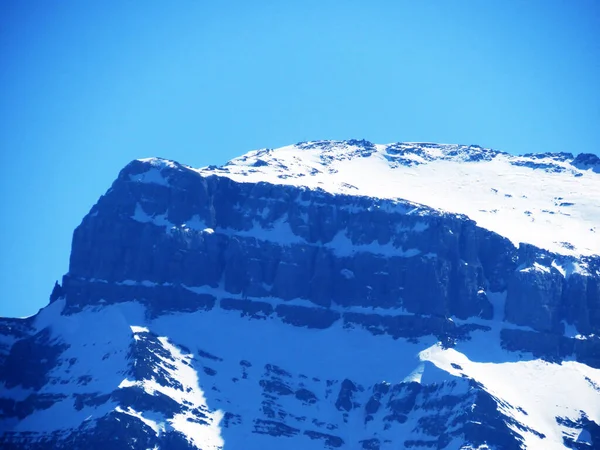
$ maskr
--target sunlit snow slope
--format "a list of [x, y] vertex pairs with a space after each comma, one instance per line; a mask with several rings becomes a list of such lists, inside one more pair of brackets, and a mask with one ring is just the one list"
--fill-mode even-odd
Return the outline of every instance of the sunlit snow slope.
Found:
[[374, 144], [364, 141], [314, 141], [273, 149], [257, 150], [235, 159], [220, 168], [211, 167], [199, 170], [203, 174], [215, 174], [243, 182], [264, 182], [321, 188], [329, 192], [408, 200], [451, 212], [466, 214], [479, 225], [507, 237], [516, 244], [526, 242], [554, 252], [566, 254], [600, 254], [600, 159], [591, 155], [577, 159], [570, 153], [514, 155], [474, 146], [416, 143]]

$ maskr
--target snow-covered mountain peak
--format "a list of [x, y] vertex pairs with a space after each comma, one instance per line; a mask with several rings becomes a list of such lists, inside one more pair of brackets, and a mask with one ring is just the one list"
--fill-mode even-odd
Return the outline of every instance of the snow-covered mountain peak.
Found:
[[250, 153], [222, 167], [194, 169], [166, 159], [150, 158], [128, 164], [75, 230], [68, 274], [54, 287], [47, 307], [28, 319], [0, 319], [0, 448], [45, 450], [78, 448], [145, 449], [356, 449], [369, 450], [598, 448], [600, 433], [600, 257], [559, 255], [529, 244], [516, 246], [489, 228], [518, 240], [573, 253], [596, 250], [598, 170], [595, 155], [510, 155], [478, 147], [416, 143], [377, 145], [364, 141], [321, 141]]
[[[557, 153], [530, 153], [518, 156], [476, 145], [446, 144], [423, 142], [400, 142], [385, 144], [375, 144], [366, 140], [350, 139], [352, 140], [325, 140], [301, 142], [291, 146], [287, 146], [275, 149], [261, 149], [253, 151], [232, 160], [226, 165], [246, 165], [250, 161], [276, 159], [288, 159], [285, 154], [295, 150], [302, 150], [306, 157], [310, 155], [317, 158], [323, 165], [330, 165], [336, 161], [342, 161], [357, 158], [369, 157], [375, 155], [383, 157], [394, 167], [400, 164], [411, 166], [439, 160], [459, 162], [469, 162], [490, 161], [498, 156], [508, 157], [516, 166], [528, 161], [530, 167], [557, 172], [572, 170], [577, 162], [590, 165], [595, 163], [595, 155], [587, 154], [581, 154], [576, 161], [572, 153], [563, 152]], [[575, 170], [571, 172], [574, 176], [579, 172]], [[584, 170], [589, 167], [579, 167]]]
[[373, 144], [364, 140], [342, 141], [310, 141], [275, 149], [256, 150], [234, 159], [221, 167], [211, 166], [197, 170], [202, 174], [224, 176], [240, 182], [263, 182], [319, 188], [331, 193], [407, 200], [450, 212], [464, 214], [476, 221], [478, 225], [503, 235], [517, 245], [524, 241], [553, 252], [569, 255], [600, 255], [600, 159], [593, 154], [549, 153], [526, 154], [518, 156], [473, 145], [414, 143]]

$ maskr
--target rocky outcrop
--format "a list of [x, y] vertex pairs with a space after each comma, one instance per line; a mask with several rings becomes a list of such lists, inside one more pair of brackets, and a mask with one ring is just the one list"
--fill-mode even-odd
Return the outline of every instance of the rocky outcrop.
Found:
[[[209, 289], [221, 289], [240, 298], [221, 301], [224, 308], [242, 308], [243, 300], [280, 299], [285, 302], [303, 300], [317, 308], [310, 320], [303, 309], [278, 305], [278, 314], [288, 323], [323, 327], [336, 321], [340, 314], [330, 308], [381, 308], [393, 314], [399, 312], [443, 318], [447, 317], [491, 319], [494, 315], [541, 332], [564, 333], [564, 324], [573, 324], [582, 335], [600, 332], [600, 279], [598, 258], [588, 257], [580, 260], [547, 252], [524, 243], [517, 249], [507, 239], [479, 227], [465, 216], [444, 213], [407, 202], [339, 195], [297, 187], [238, 183], [224, 177], [204, 176], [179, 164], [135, 161], [126, 167], [75, 232], [69, 273], [64, 277], [63, 288], [69, 306], [74, 310], [102, 301], [110, 303], [134, 298], [143, 299], [158, 312], [170, 309], [193, 310], [216, 305]], [[488, 298], [489, 294], [507, 291], [505, 311], [497, 311]], [[269, 305], [261, 307], [268, 316]]]
[[[222, 285], [226, 292], [247, 297], [275, 297], [285, 300], [306, 299], [316, 305], [362, 306], [404, 309], [421, 314], [491, 317], [491, 305], [477, 292], [488, 287], [487, 274], [493, 274], [492, 289], [503, 290], [514, 263], [511, 259], [514, 249], [507, 240], [479, 228], [465, 217], [439, 213], [418, 205], [359, 197], [339, 196], [292, 187], [234, 183], [226, 178], [214, 177], [204, 178], [184, 167], [164, 168], [160, 173], [169, 181], [167, 185], [138, 182], [139, 173], [148, 174], [148, 165], [135, 161], [123, 171], [111, 189], [99, 202], [75, 232], [69, 273], [64, 282], [68, 304], [83, 306], [80, 280], [104, 282], [112, 286], [131, 282], [194, 287]], [[116, 301], [116, 294], [105, 301]]]

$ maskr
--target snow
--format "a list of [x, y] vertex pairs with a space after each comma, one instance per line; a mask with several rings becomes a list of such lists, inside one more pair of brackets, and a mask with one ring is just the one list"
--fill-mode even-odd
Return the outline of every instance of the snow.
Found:
[[421, 363], [417, 365], [417, 366], [413, 371], [402, 380], [404, 382], [416, 382], [421, 383], [424, 370], [425, 370], [425, 363]]
[[134, 175], [130, 175], [130, 180], [135, 182], [146, 183], [151, 183], [165, 186], [169, 186], [169, 182], [163, 175], [159, 168], [153, 168], [146, 172]]
[[121, 408], [122, 407], [116, 406], [115, 411], [129, 415], [137, 418], [150, 427], [154, 431], [157, 436], [165, 431], [165, 427], [164, 423], [159, 423], [146, 417], [144, 417], [142, 413], [134, 410], [129, 406], [126, 411]]
[[134, 334], [137, 333], [144, 333], [144, 332], [148, 333], [149, 331], [146, 327], [136, 326], [132, 326], [134, 325], [130, 326], [131, 329]]
[[238, 231], [236, 230], [220, 228], [216, 230], [231, 235], [235, 235], [245, 237], [251, 237], [265, 241], [272, 241], [280, 243], [282, 245], [288, 245], [300, 243], [304, 243], [305, 241], [302, 237], [295, 235], [285, 217], [276, 221], [268, 228], [263, 228], [257, 221], [253, 221], [253, 225], [250, 229]]
[[207, 230], [208, 229], [206, 224], [200, 218], [198, 214], [194, 214], [185, 224], [181, 225], [185, 228], [194, 230], [198, 231]]
[[418, 255], [422, 252], [417, 249], [409, 249], [405, 250], [401, 247], [397, 247], [391, 242], [389, 242], [382, 244], [374, 240], [368, 244], [354, 244], [347, 236], [345, 230], [342, 230], [336, 234], [331, 241], [323, 245], [323, 247], [331, 249], [337, 256], [342, 257], [352, 256], [357, 253], [370, 253], [382, 256], [393, 256], [410, 258]]
[[[446, 211], [467, 215], [481, 226], [505, 236], [515, 244], [526, 242], [557, 253], [567, 255], [585, 255], [600, 254], [600, 174], [575, 168], [566, 161], [549, 157], [536, 159], [499, 153], [489, 160], [469, 161], [464, 158], [468, 149], [454, 145], [413, 143], [378, 145], [367, 155], [360, 153], [361, 148], [344, 142], [324, 141], [303, 145], [292, 145], [273, 150], [254, 151], [233, 160], [219, 170], [206, 168], [196, 170], [199, 174], [223, 176], [242, 182], [265, 182], [319, 188], [329, 192], [393, 199], [403, 199]], [[416, 149], [413, 153], [405, 153], [401, 157], [420, 163], [410, 166], [393, 162], [393, 148]], [[560, 173], [514, 164], [524, 162], [553, 165], [560, 168]], [[267, 164], [254, 166], [259, 159]]]
[[[587, 377], [595, 382], [600, 381], [600, 370], [572, 361], [565, 361], [560, 364], [549, 363], [541, 360], [530, 360], [510, 362], [478, 362], [471, 360], [464, 354], [454, 349], [443, 349], [437, 344], [420, 353], [420, 358], [425, 361], [430, 361], [443, 370], [457, 376], [466, 375], [482, 383], [487, 391], [509, 403], [513, 407], [499, 406], [504, 413], [512, 416], [520, 422], [533, 429], [546, 435], [545, 440], [529, 432], [523, 433], [526, 448], [563, 449], [561, 428], [556, 424], [556, 417], [568, 417], [577, 421], [581, 409], [585, 410], [591, 420], [600, 423], [600, 409], [592, 407], [590, 399], [597, 398], [598, 394], [585, 378]], [[498, 345], [484, 340], [480, 345]], [[460, 365], [461, 369], [453, 368], [452, 363]]]
[[547, 267], [542, 265], [537, 262], [533, 262], [532, 266], [521, 268], [518, 270], [521, 272], [535, 272], [546, 273], [550, 273], [550, 268]]
[[[505, 326], [499, 314], [492, 320], [479, 322], [490, 327], [491, 331], [474, 331], [472, 340], [463, 342], [451, 349], [442, 348], [431, 335], [413, 341], [372, 334], [359, 326], [345, 328], [341, 320], [326, 329], [314, 330], [287, 325], [273, 316], [259, 321], [240, 317], [239, 311], [228, 311], [217, 307], [209, 311], [169, 314], [150, 319], [143, 306], [133, 301], [100, 307], [90, 306], [78, 313], [67, 316], [61, 314], [65, 300], [58, 300], [38, 316], [35, 325], [39, 329], [51, 324], [54, 335], [70, 345], [60, 359], [77, 361], [72, 365], [58, 365], [51, 375], [56, 382], [46, 384], [39, 393], [60, 393], [68, 396], [45, 410], [38, 410], [21, 421], [14, 431], [54, 431], [77, 427], [85, 420], [94, 420], [112, 411], [134, 417], [158, 434], [177, 429], [196, 447], [216, 449], [224, 445], [236, 447], [246, 444], [258, 448], [318, 449], [324, 445], [302, 434], [289, 438], [274, 439], [254, 434], [254, 418], [259, 417], [264, 392], [258, 381], [265, 378], [267, 365], [277, 365], [291, 374], [284, 382], [297, 387], [299, 382], [320, 399], [313, 405], [300, 402], [293, 395], [277, 397], [277, 403], [288, 415], [285, 423], [302, 430], [317, 428], [299, 419], [304, 416], [338, 427], [330, 434], [339, 435], [348, 443], [370, 438], [376, 433], [381, 439], [405, 436], [415, 439], [421, 434], [415, 431], [420, 415], [414, 410], [405, 424], [398, 424], [388, 431], [381, 429], [382, 416], [365, 425], [363, 409], [350, 411], [346, 424], [334, 404], [341, 382], [347, 378], [365, 388], [356, 393], [356, 401], [364, 406], [371, 395], [371, 385], [380, 382], [415, 382], [445, 386], [439, 395], [468, 392], [469, 383], [443, 384], [467, 376], [481, 383], [486, 390], [506, 402], [500, 405], [504, 412], [525, 425], [549, 436], [541, 441], [535, 434], [516, 430], [523, 435], [528, 448], [561, 448], [563, 428], [556, 423], [555, 416], [577, 420], [581, 410], [597, 423], [600, 419], [593, 383], [600, 384], [600, 371], [574, 361], [552, 364], [523, 355], [506, 352], [500, 345], [499, 332]], [[152, 411], [140, 411], [110, 402], [76, 411], [71, 396], [76, 393], [102, 394], [138, 386], [150, 394], [161, 392], [185, 407], [171, 418]], [[153, 351], [159, 368], [177, 383], [163, 385], [153, 378], [132, 380], [122, 370], [128, 366], [127, 356], [131, 341], [155, 335], [161, 348]], [[243, 416], [242, 422], [231, 429], [223, 428], [223, 410]], [[399, 314], [403, 311], [352, 307], [337, 310], [368, 313]], [[495, 307], [503, 304], [506, 293], [486, 293]], [[232, 295], [210, 287], [192, 288], [221, 297]], [[71, 380], [88, 375], [88, 384], [62, 384], [60, 380]], [[206, 415], [203, 422], [195, 421], [192, 412], [196, 407]], [[252, 361], [245, 369], [248, 379], [242, 378], [240, 361]], [[261, 299], [274, 305], [285, 302], [279, 299]], [[216, 373], [210, 376], [201, 369], [208, 367]], [[206, 353], [215, 355], [217, 359], [202, 358]], [[300, 304], [298, 299], [285, 304]], [[453, 318], [458, 324], [467, 322]]]
[[[138, 203], [132, 219], [144, 223], [150, 222], [157, 226], [166, 227], [172, 232], [178, 229], [184, 231], [194, 230], [209, 234], [216, 232], [230, 236], [248, 237], [263, 241], [274, 242], [283, 246], [290, 246], [296, 244], [304, 244], [308, 242], [302, 237], [293, 233], [286, 216], [266, 226], [261, 225], [258, 221], [254, 220], [250, 228], [243, 230], [219, 227], [215, 228], [208, 228], [196, 215], [185, 223], [178, 225], [171, 223], [166, 218], [166, 214], [158, 215], [151, 217], [144, 212], [142, 208]], [[398, 247], [390, 241], [382, 244], [374, 240], [368, 244], [354, 244], [347, 235], [345, 230], [340, 230], [331, 241], [323, 244], [323, 248], [329, 248], [339, 257], [351, 256], [357, 253], [370, 253], [382, 256], [392, 256], [409, 258], [420, 255], [421, 251], [415, 248], [405, 249]], [[417, 223], [413, 230], [422, 231], [427, 227], [422, 223]]]
[[187, 403], [192, 408], [201, 408], [206, 416], [204, 420], [209, 422], [208, 426], [191, 420], [196, 418], [189, 410], [174, 416], [169, 422], [173, 428], [186, 436], [196, 447], [210, 450], [223, 448], [223, 440], [220, 434], [220, 422], [223, 416], [222, 412], [218, 410], [213, 412], [208, 411], [204, 394], [198, 383], [198, 375], [190, 363], [194, 355], [182, 353], [176, 346], [172, 345], [166, 337], [160, 337], [159, 340], [165, 350], [170, 353], [172, 360], [166, 361], [162, 368], [167, 371], [170, 375], [182, 385], [182, 389], [162, 385], [153, 380], [146, 380], [141, 383], [145, 390], [150, 393], [157, 391], [166, 395], [181, 404]]
[[[153, 378], [137, 381], [125, 379], [120, 382], [118, 388], [126, 388], [134, 386], [140, 387], [151, 395], [159, 392], [173, 399], [181, 405], [186, 405], [193, 409], [201, 409], [205, 415], [204, 420], [208, 425], [191, 420], [197, 418], [191, 412], [187, 410], [166, 420], [170, 427], [184, 434], [188, 440], [198, 448], [213, 449], [220, 449], [223, 445], [223, 440], [220, 435], [220, 429], [219, 424], [223, 416], [221, 411], [209, 411], [204, 394], [198, 383], [198, 375], [191, 363], [193, 355], [184, 353], [170, 342], [167, 337], [159, 337], [158, 339], [162, 347], [169, 356], [165, 357], [163, 352], [156, 352], [155, 356], [161, 361], [158, 367], [166, 372], [177, 384], [173, 386], [166, 386], [159, 383]], [[162, 423], [158, 424], [148, 418], [141, 417], [141, 413], [123, 411], [138, 418], [148, 425], [158, 434], [165, 431], [164, 417]], [[136, 334], [143, 333], [150, 333], [149, 328], [138, 326], [130, 326], [131, 330]], [[142, 339], [136, 335], [134, 339]]]
[[[352, 306], [344, 307], [333, 303], [328, 309], [320, 306], [307, 299], [301, 298], [295, 298], [287, 300], [283, 300], [277, 297], [269, 296], [254, 298], [249, 298], [240, 293], [236, 294], [226, 291], [222, 286], [215, 288], [208, 286], [189, 286], [183, 285], [183, 287], [195, 293], [204, 294], [210, 294], [218, 299], [222, 298], [245, 299], [258, 301], [269, 304], [274, 308], [279, 305], [291, 305], [317, 309], [327, 309], [338, 312], [352, 312], [369, 314], [390, 315], [413, 315], [400, 307], [391, 308], [356, 306]], [[341, 272], [345, 276], [354, 276], [352, 271], [343, 268]], [[531, 328], [520, 327], [529, 330]]]
[[142, 223], [146, 223], [150, 222], [158, 226], [162, 226], [173, 229], [174, 225], [166, 219], [166, 215], [164, 214], [152, 216], [148, 215], [143, 209], [141, 205], [138, 202], [132, 219]]
[[551, 267], [555, 268], [556, 270], [560, 272], [563, 277], [565, 277], [567, 276], [567, 272], [566, 271], [562, 266], [558, 264], [556, 260], [553, 260], [551, 264]]
[[142, 158], [138, 159], [138, 161], [151, 164], [155, 169], [161, 170], [164, 168], [177, 168], [178, 164], [173, 161], [161, 158], [153, 157], [148, 158]]
[[555, 260], [552, 262], [552, 266], [556, 269], [566, 278], [570, 277], [571, 275], [576, 274], [584, 276], [590, 276], [589, 267], [584, 262], [580, 261], [576, 261], [570, 260], [571, 261], [562, 262]]
[[[306, 371], [317, 370], [320, 378], [339, 380], [346, 378], [367, 386], [384, 380], [394, 383], [405, 381], [435, 383], [448, 379], [448, 374], [460, 377], [464, 374], [482, 383], [486, 389], [515, 407], [505, 412], [516, 417], [518, 421], [550, 437], [542, 441], [533, 434], [526, 433], [527, 448], [561, 448], [562, 438], [561, 431], [555, 421], [555, 416], [577, 418], [580, 410], [586, 410], [591, 420], [600, 421], [600, 411], [593, 409], [590, 399], [598, 396], [585, 377], [600, 383], [600, 371], [572, 361], [558, 365], [536, 360], [514, 361], [515, 355], [501, 350], [497, 333], [480, 332], [476, 340], [463, 348], [443, 349], [428, 338], [422, 338], [417, 344], [393, 339], [388, 336], [371, 336], [361, 328], [345, 329], [335, 324], [329, 329], [312, 332], [287, 326], [276, 320], [239, 320], [239, 313], [214, 310], [209, 312], [164, 316], [156, 320], [153, 326], [158, 330], [172, 330], [173, 340], [191, 346], [198, 345], [204, 350], [216, 355], [236, 355], [236, 359], [251, 360], [254, 366], [275, 364], [294, 374], [316, 375]], [[260, 393], [241, 388], [236, 384], [232, 384], [226, 389], [241, 404], [254, 404]], [[297, 410], [298, 404], [281, 403], [290, 414], [306, 415], [307, 410]], [[214, 366], [218, 372], [225, 371], [222, 380], [229, 378], [226, 361]], [[307, 383], [307, 388], [320, 395], [318, 383]], [[492, 355], [491, 361], [477, 361], [482, 354]], [[519, 412], [516, 407], [521, 407], [528, 415]], [[463, 369], [456, 369], [451, 363], [459, 365]], [[381, 358], [381, 355], [394, 355], [389, 358]]]
[[[39, 432], [61, 430], [79, 427], [85, 420], [101, 418], [118, 406], [112, 400], [97, 407], [84, 406], [80, 411], [74, 408], [73, 394], [101, 394], [112, 391], [119, 383], [122, 378], [121, 372], [127, 365], [128, 346], [132, 337], [132, 330], [129, 323], [144, 323], [144, 311], [140, 304], [128, 303], [117, 309], [111, 306], [105, 307], [91, 307], [77, 314], [71, 315], [61, 315], [66, 300], [60, 299], [43, 309], [36, 318], [34, 326], [38, 332], [48, 327], [51, 331], [54, 343], [66, 343], [68, 346], [61, 355], [61, 359], [48, 375], [50, 381], [37, 392], [30, 390], [30, 394], [51, 395], [65, 395], [64, 399], [56, 401], [49, 409], [39, 409], [15, 424], [14, 431], [32, 431]], [[3, 389], [2, 396], [8, 392]]]
[[563, 326], [564, 325], [565, 329], [564, 336], [569, 338], [573, 338], [581, 340], [584, 340], [588, 338], [588, 337], [579, 333], [576, 326], [572, 324], [570, 324], [564, 321], [562, 321]]

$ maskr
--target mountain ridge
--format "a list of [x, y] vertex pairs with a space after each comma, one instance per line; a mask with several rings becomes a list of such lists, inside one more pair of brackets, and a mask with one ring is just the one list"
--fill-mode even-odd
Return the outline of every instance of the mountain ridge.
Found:
[[[274, 184], [287, 184], [323, 189], [329, 192], [368, 196], [376, 198], [402, 199], [455, 213], [465, 214], [482, 226], [509, 238], [516, 246], [521, 242], [530, 243], [557, 253], [593, 255], [600, 255], [600, 240], [597, 225], [600, 221], [600, 207], [592, 199], [599, 198], [600, 158], [590, 153], [581, 153], [575, 157], [570, 153], [514, 155], [473, 145], [398, 143], [381, 145], [362, 140], [342, 141], [315, 141], [274, 149], [263, 149], [250, 152], [223, 165], [197, 169], [201, 174], [225, 176], [240, 182], [254, 182], [267, 181]], [[540, 183], [539, 192], [531, 192], [530, 183], [532, 177]], [[497, 207], [489, 208], [490, 203]]]

